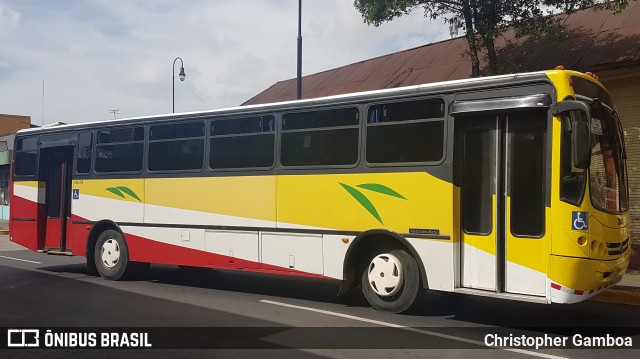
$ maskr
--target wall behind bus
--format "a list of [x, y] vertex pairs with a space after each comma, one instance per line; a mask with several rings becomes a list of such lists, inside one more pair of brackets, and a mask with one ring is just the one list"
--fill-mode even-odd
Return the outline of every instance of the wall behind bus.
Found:
[[631, 237], [633, 243], [632, 262], [629, 267], [640, 269], [640, 102], [637, 97], [640, 92], [640, 68], [618, 70], [605, 73], [598, 73], [601, 81], [608, 89], [613, 99], [615, 107], [619, 113], [624, 128], [627, 151], [627, 158], [630, 206], [629, 214]]

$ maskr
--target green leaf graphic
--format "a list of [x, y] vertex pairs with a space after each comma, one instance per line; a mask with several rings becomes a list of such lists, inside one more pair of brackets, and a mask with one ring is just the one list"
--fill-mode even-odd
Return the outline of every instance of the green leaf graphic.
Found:
[[110, 186], [107, 190], [123, 198], [125, 198], [124, 194], [117, 188], [111, 187]]
[[383, 194], [406, 200], [406, 198], [394, 190], [386, 186], [379, 184], [373, 183], [369, 183], [371, 184], [362, 184], [357, 186], [357, 187]]
[[136, 195], [134, 191], [127, 187], [122, 186], [118, 186], [117, 189], [118, 189], [132, 197], [141, 202], [142, 202], [140, 198]]
[[355, 199], [373, 216], [382, 224], [383, 224], [382, 220], [374, 206], [369, 200], [366, 196], [356, 189], [343, 183], [338, 183]]

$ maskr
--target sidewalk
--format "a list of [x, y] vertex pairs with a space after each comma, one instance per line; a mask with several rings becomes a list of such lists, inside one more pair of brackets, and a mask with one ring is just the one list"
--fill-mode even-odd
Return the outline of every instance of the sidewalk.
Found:
[[[634, 269], [629, 269], [618, 284], [591, 299], [597, 301], [623, 304], [640, 306], [640, 270]], [[8, 236], [9, 232], [8, 228], [9, 224], [7, 220], [0, 220], [0, 251], [7, 250], [13, 250], [24, 249], [24, 248], [9, 241]]]
[[9, 221], [7, 220], [0, 220], [0, 235], [4, 235], [9, 234], [9, 229], [8, 231], [9, 225]]
[[633, 269], [628, 269], [620, 282], [616, 285], [602, 293], [592, 298], [592, 300], [598, 301], [631, 305], [640, 306], [640, 271]]

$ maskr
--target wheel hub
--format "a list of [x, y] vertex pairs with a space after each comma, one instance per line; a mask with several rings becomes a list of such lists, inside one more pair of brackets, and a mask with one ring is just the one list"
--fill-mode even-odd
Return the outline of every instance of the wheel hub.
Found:
[[102, 246], [101, 251], [101, 258], [102, 262], [106, 267], [111, 268], [115, 267], [118, 263], [120, 258], [120, 249], [118, 243], [115, 239], [111, 238], [105, 241]]
[[398, 258], [390, 254], [380, 254], [373, 258], [368, 268], [368, 278], [370, 286], [374, 292], [383, 297], [387, 297], [395, 295], [401, 289], [403, 280], [403, 271], [402, 266]]

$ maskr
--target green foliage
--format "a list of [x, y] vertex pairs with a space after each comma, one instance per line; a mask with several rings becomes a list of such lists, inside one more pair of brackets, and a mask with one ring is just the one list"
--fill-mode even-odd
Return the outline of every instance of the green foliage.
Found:
[[379, 26], [383, 23], [405, 15], [418, 8], [423, 8], [424, 16], [431, 19], [443, 19], [446, 23], [450, 23], [456, 19], [462, 19], [466, 38], [469, 46], [468, 54], [472, 63], [472, 77], [480, 76], [478, 52], [484, 49], [487, 53], [488, 61], [487, 74], [496, 74], [498, 70], [496, 53], [494, 41], [509, 29], [514, 29], [517, 37], [528, 36], [538, 37], [552, 33], [561, 33], [562, 29], [557, 17], [548, 15], [561, 11], [569, 13], [590, 7], [597, 9], [607, 9], [617, 14], [622, 11], [629, 5], [629, 0], [354, 0], [354, 6], [361, 14], [365, 23], [375, 26]]

